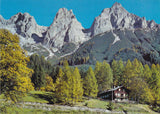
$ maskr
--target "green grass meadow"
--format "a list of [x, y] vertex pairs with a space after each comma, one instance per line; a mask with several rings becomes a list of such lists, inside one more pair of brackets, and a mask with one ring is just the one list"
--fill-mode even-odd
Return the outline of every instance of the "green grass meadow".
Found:
[[[0, 103], [0, 110], [2, 114], [4, 113], [5, 114], [98, 114], [104, 114], [101, 112], [102, 113], [98, 112], [82, 111], [76, 110], [78, 111], [72, 110], [62, 110], [62, 108], [56, 108], [49, 111], [40, 109], [35, 108], [37, 107], [32, 106], [33, 108], [23, 108], [23, 106], [9, 105], [6, 102], [2, 101]], [[121, 111], [131, 114], [156, 114], [156, 112], [152, 111], [149, 107], [149, 105], [142, 104], [138, 104], [120, 103], [113, 103], [113, 113], [116, 112], [123, 112]], [[28, 96], [23, 97], [21, 100], [21, 101], [26, 102], [46, 103], [47, 104], [51, 103], [51, 99], [54, 97], [54, 93], [50, 92], [35, 91], [31, 91], [31, 92], [26, 95]], [[104, 101], [97, 99], [89, 99], [84, 97], [82, 102], [76, 103], [75, 106], [85, 107], [94, 108], [107, 109], [107, 105], [109, 104], [109, 101]], [[0, 99], [4, 99], [4, 96], [2, 95], [0, 95]], [[55, 105], [59, 105], [58, 103]], [[54, 108], [54, 105], [53, 106]]]

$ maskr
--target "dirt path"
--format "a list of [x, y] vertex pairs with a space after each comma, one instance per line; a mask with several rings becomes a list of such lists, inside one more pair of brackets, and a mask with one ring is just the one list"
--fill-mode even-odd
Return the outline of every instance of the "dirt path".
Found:
[[111, 113], [125, 113], [123, 112], [112, 112], [108, 110], [104, 109], [94, 108], [90, 108], [82, 106], [83, 107], [73, 106], [73, 107], [65, 105], [54, 105], [42, 103], [28, 102], [19, 102], [18, 105], [20, 107], [32, 109], [40, 109], [50, 111], [54, 109], [55, 110], [61, 110], [63, 111], [74, 110], [78, 111], [76, 110], [83, 111], [87, 111], [96, 112]]
[[[18, 107], [30, 109], [39, 109], [49, 111], [56, 110], [60, 110], [65, 111], [74, 110], [79, 111], [77, 110], [82, 111], [86, 111], [97, 112], [97, 113], [101, 112], [106, 113], [117, 113], [124, 114], [124, 112], [118, 111], [120, 112], [110, 111], [105, 109], [95, 108], [91, 108], [83, 106], [75, 106], [59, 105], [55, 105], [43, 103], [29, 102], [18, 102], [17, 105]], [[0, 99], [0, 101], [4, 101], [4, 99]]]

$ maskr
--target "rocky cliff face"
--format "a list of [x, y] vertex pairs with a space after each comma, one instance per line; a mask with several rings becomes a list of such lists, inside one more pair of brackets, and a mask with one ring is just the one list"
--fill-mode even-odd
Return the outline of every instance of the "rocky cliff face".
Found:
[[91, 29], [90, 27], [91, 35], [92, 36], [94, 36], [101, 33], [112, 30], [117, 29], [131, 29], [133, 30], [138, 28], [149, 29], [156, 29], [160, 26], [153, 21], [146, 21], [146, 19], [144, 17], [142, 18], [130, 13], [122, 7], [122, 5], [118, 3], [115, 3], [111, 8], [107, 8], [103, 10], [101, 14], [97, 17], [95, 19], [93, 23]]
[[21, 14], [23, 13], [19, 13], [13, 16], [8, 20], [5, 20], [1, 15], [0, 18], [0, 28], [7, 29], [13, 33], [14, 34], [15, 33], [19, 35], [20, 39], [20, 45], [28, 51], [28, 52], [41, 54], [41, 55], [45, 55], [46, 57], [50, 57], [55, 55], [59, 57], [59, 56], [64, 57], [64, 55], [69, 55], [72, 53], [76, 52], [76, 51], [80, 45], [89, 40], [95, 36], [102, 33], [109, 32], [114, 36], [112, 40], [114, 40], [111, 45], [115, 45], [118, 44], [116, 43], [121, 41], [119, 35], [114, 33], [115, 30], [130, 30], [134, 33], [137, 29], [141, 29], [149, 31], [157, 31], [160, 27], [160, 25], [156, 24], [153, 20], [151, 21], [147, 21], [144, 17], [142, 18], [130, 13], [122, 7], [122, 5], [118, 3], [115, 3], [111, 8], [107, 8], [103, 10], [101, 14], [97, 17], [95, 19], [90, 29], [84, 29], [81, 24], [76, 18], [72, 11], [73, 10], [68, 10], [64, 8], [59, 9], [59, 10], [56, 15], [53, 22], [49, 27], [39, 26], [36, 22], [33, 16], [32, 16], [27, 13]]
[[24, 39], [23, 40], [24, 42], [21, 42], [21, 44], [25, 44], [25, 43], [24, 38], [26, 41], [27, 39], [30, 41], [26, 43], [36, 43], [36, 40], [34, 36], [43, 37], [43, 32], [44, 34], [47, 29], [47, 27], [45, 27], [37, 25], [37, 24], [33, 16], [32, 16], [27, 13], [21, 14], [23, 13], [19, 13], [13, 16], [8, 20], [3, 19], [2, 15], [0, 18], [0, 28], [7, 29], [11, 31], [13, 33], [17, 33], [21, 38], [20, 40]]
[[45, 37], [43, 44], [48, 46], [51, 47], [61, 48], [66, 42], [72, 42], [70, 43], [80, 44], [89, 39], [89, 38], [85, 36], [85, 34], [81, 31], [84, 29], [80, 23], [79, 23], [75, 17], [75, 16], [72, 11], [73, 10], [68, 11], [67, 9], [63, 8], [61, 8], [56, 15], [56, 16], [53, 22], [49, 28]]

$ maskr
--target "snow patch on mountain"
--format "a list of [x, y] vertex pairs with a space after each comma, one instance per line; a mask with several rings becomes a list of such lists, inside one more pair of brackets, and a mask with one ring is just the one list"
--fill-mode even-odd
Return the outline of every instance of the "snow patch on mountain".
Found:
[[119, 35], [118, 37], [114, 32], [112, 32], [114, 37], [115, 37], [115, 39], [113, 43], [112, 44], [112, 45], [119, 41], [120, 41]]

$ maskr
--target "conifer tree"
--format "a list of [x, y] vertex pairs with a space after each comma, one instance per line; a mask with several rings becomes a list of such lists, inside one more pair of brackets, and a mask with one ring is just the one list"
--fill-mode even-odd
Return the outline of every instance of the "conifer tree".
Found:
[[39, 77], [39, 87], [44, 87], [46, 83], [45, 78], [45, 73], [43, 68], [41, 67], [43, 66], [39, 66], [39, 75], [38, 73]]
[[143, 74], [144, 72], [143, 79], [149, 84], [150, 84], [151, 76], [152, 76], [152, 72], [148, 65], [146, 64], [144, 67], [144, 69]]
[[137, 103], [147, 103], [152, 102], [153, 98], [152, 94], [151, 93], [151, 89], [150, 91], [148, 84], [144, 81], [146, 80], [144, 80], [140, 77], [135, 77], [134, 79], [133, 77], [130, 85], [130, 90], [131, 90], [130, 94], [130, 98], [134, 99], [134, 100], [139, 102]]
[[67, 61], [64, 62], [63, 71], [60, 67], [56, 82], [56, 92], [58, 97], [62, 102], [72, 104], [75, 102], [79, 102], [77, 101], [81, 100], [83, 93], [82, 81], [81, 78], [78, 68], [75, 68], [74, 71], [70, 68]]
[[65, 97], [64, 99], [64, 95], [63, 92], [65, 91], [65, 87], [64, 83], [65, 85], [64, 77], [64, 73], [62, 69], [60, 67], [59, 72], [60, 73], [58, 73], [56, 82], [55, 86], [55, 90], [57, 97], [60, 101], [64, 101]]
[[151, 90], [152, 88], [154, 100], [154, 105], [157, 105], [159, 100], [160, 100], [160, 72], [158, 68], [157, 68], [155, 64], [152, 64], [151, 71], [152, 69], [152, 75], [149, 83], [150, 85]]
[[50, 74], [51, 70], [51, 64], [47, 61], [45, 60], [44, 56], [39, 56], [38, 54], [34, 54], [30, 56], [30, 62], [28, 62], [28, 67], [34, 69], [35, 69], [35, 66], [41, 66], [46, 74]]
[[100, 76], [100, 71], [102, 64], [101, 63], [97, 61], [96, 63], [94, 72], [97, 80], [99, 80]]
[[72, 97], [73, 93], [72, 95], [73, 89], [73, 85], [72, 87], [73, 80], [73, 76], [71, 72], [71, 68], [69, 66], [68, 61], [64, 61], [64, 65], [63, 69], [64, 75], [64, 79], [65, 83], [64, 84], [65, 88], [64, 92], [65, 102], [72, 102]]
[[103, 91], [111, 88], [113, 83], [113, 76], [112, 69], [111, 69], [109, 64], [105, 61], [103, 61], [101, 69], [101, 77], [102, 79], [100, 83], [101, 83], [101, 85], [99, 89], [101, 91]]
[[[131, 63], [129, 59], [128, 61], [125, 68], [124, 75], [124, 83], [125, 81], [124, 86], [126, 86], [131, 90], [130, 97], [130, 98], [134, 98], [134, 100], [135, 100], [142, 103], [142, 102], [146, 102], [148, 103], [152, 101], [153, 99], [153, 97], [151, 93], [151, 89], [150, 89], [148, 84], [147, 83], [148, 78], [150, 77], [151, 73], [149, 68], [146, 64], [145, 69], [145, 71], [142, 64], [142, 63], [136, 59], [135, 58], [131, 65]], [[148, 75], [149, 77], [147, 77]]]
[[118, 73], [119, 77], [118, 85], [122, 85], [123, 81], [122, 83], [124, 72], [124, 65], [122, 60], [121, 58], [118, 62], [119, 70], [119, 75]]
[[56, 82], [57, 76], [59, 72], [59, 67], [55, 67], [57, 68], [53, 67], [51, 72], [50, 75], [52, 77], [54, 84]]
[[122, 60], [121, 58], [118, 62], [114, 60], [113, 61], [111, 66], [113, 71], [113, 79], [114, 85], [118, 86], [122, 85], [123, 81], [122, 83], [124, 70], [124, 65]]
[[97, 78], [98, 90], [101, 91], [102, 90], [101, 86], [103, 81], [102, 72], [102, 68], [101, 70], [102, 66], [102, 63], [99, 63], [97, 60], [94, 72], [95, 74], [96, 80]]
[[75, 89], [74, 89], [75, 87], [73, 86], [75, 81], [74, 75], [73, 77], [71, 70], [72, 71], [70, 67], [69, 66], [67, 61], [64, 61], [63, 71], [60, 67], [59, 72], [59, 73], [57, 77], [56, 84], [56, 90], [59, 100], [60, 100], [65, 103], [73, 103], [74, 98], [73, 97], [74, 95], [73, 94]]
[[131, 76], [133, 71], [132, 68], [132, 64], [130, 60], [128, 60], [125, 67], [124, 72], [123, 78], [122, 83], [123, 81], [123, 86], [128, 87], [130, 86], [131, 80]]
[[45, 74], [43, 69], [42, 66], [38, 65], [36, 65], [34, 71], [33, 75], [32, 76], [32, 81], [34, 84], [35, 89], [38, 90], [42, 87], [46, 86], [45, 85]]
[[95, 70], [95, 74], [97, 81], [99, 93], [100, 92], [111, 88], [113, 82], [113, 78], [112, 69], [111, 69], [109, 64], [105, 61], [102, 62], [104, 63], [101, 63], [97, 62], [96, 65]]
[[83, 87], [82, 80], [78, 69], [77, 66], [74, 70], [73, 75], [74, 77], [72, 78], [74, 78], [72, 87], [73, 86], [74, 87], [73, 92], [73, 97], [75, 102], [80, 101], [82, 99], [83, 93]]
[[132, 73], [130, 74], [132, 78], [137, 77], [143, 77], [143, 69], [144, 69], [142, 64], [140, 63], [142, 62], [140, 62], [135, 58], [133, 62], [132, 63]]
[[54, 91], [55, 89], [55, 85], [53, 83], [53, 79], [48, 75], [46, 75], [45, 78], [46, 82], [45, 91]]
[[91, 97], [96, 97], [97, 96], [98, 88], [97, 81], [95, 77], [94, 73], [91, 67], [89, 67], [89, 68], [86, 75], [84, 79], [84, 95]]
[[113, 60], [111, 66], [113, 73], [113, 79], [114, 85], [118, 85], [119, 75], [118, 76], [119, 69], [118, 68], [118, 64], [116, 60]]

